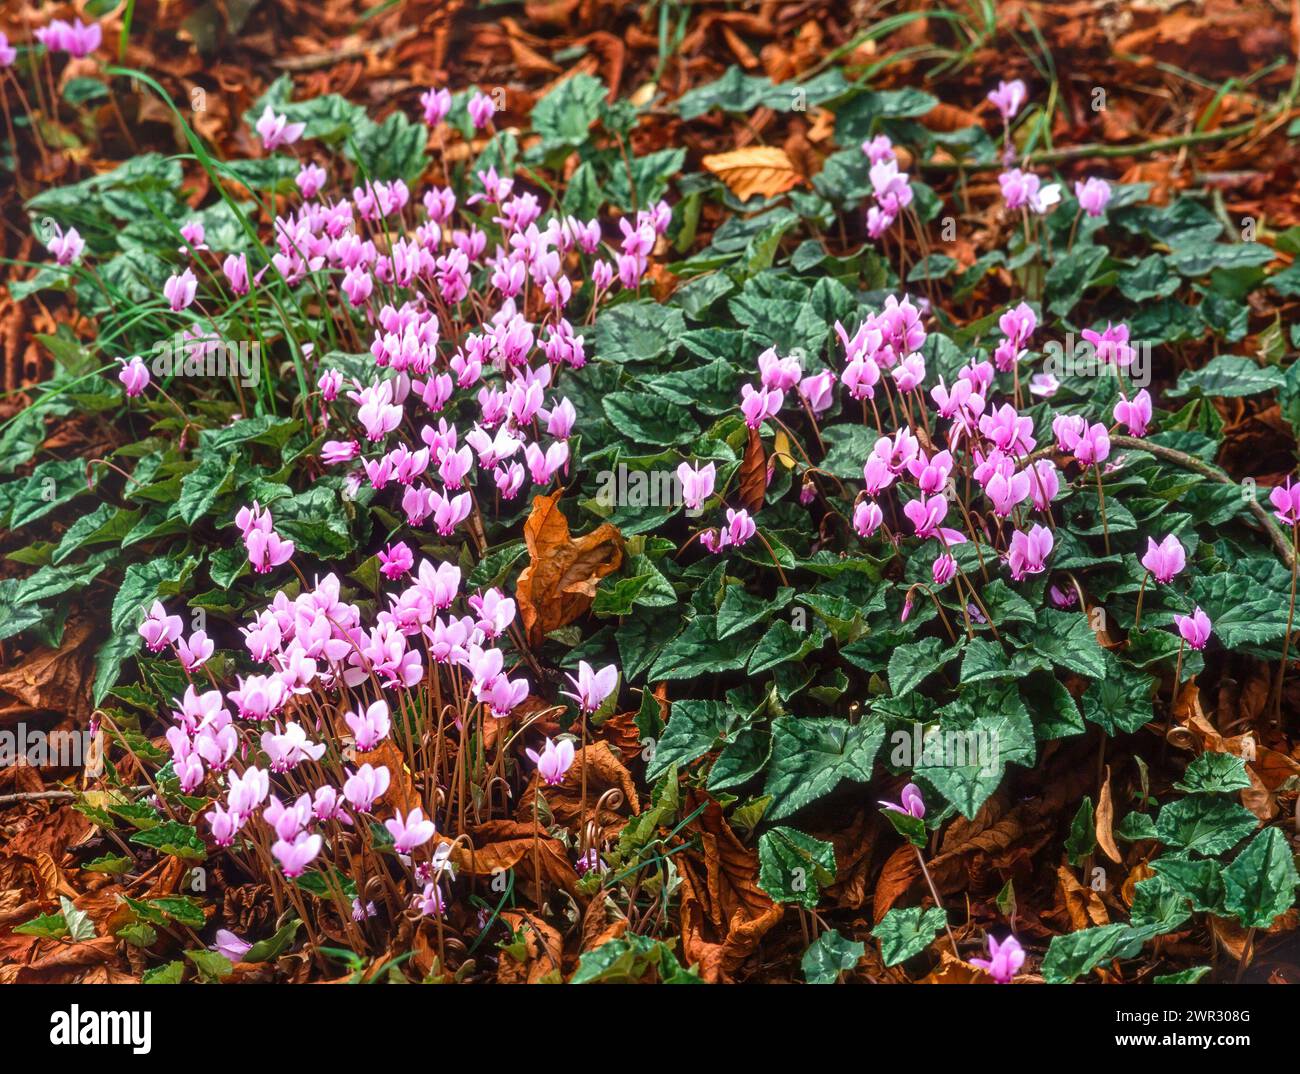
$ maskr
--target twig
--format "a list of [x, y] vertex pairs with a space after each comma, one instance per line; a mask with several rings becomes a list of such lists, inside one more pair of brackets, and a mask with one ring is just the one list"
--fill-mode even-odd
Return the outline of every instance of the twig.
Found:
[[63, 790], [48, 790], [36, 792], [23, 792], [5, 795], [0, 795], [0, 806], [19, 802], [43, 800], [74, 800], [78, 797], [74, 792]]
[[[1178, 450], [1124, 435], [1111, 435], [1110, 440], [1114, 447], [1130, 450], [1139, 450], [1191, 470], [1219, 483], [1237, 486], [1237, 482], [1221, 469], [1193, 456]], [[1264, 507], [1253, 496], [1245, 503], [1267, 533], [1280, 558], [1289, 569], [1294, 565], [1295, 559], [1290, 543]]]

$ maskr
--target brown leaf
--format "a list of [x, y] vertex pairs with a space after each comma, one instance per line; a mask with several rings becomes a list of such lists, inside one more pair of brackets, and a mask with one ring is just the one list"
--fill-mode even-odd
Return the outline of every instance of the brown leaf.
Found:
[[1109, 766], [1107, 766], [1105, 780], [1100, 794], [1095, 819], [1095, 835], [1097, 843], [1111, 860], [1117, 863], [1122, 862], [1122, 857], [1115, 843], [1113, 833], [1114, 811], [1111, 790], [1111, 775]]
[[753, 514], [763, 507], [765, 497], [767, 480], [767, 464], [763, 445], [757, 429], [751, 427], [748, 431], [747, 445], [739, 472], [739, 489], [742, 506]]
[[[577, 830], [582, 812], [582, 775], [584, 763], [586, 767], [586, 812], [588, 823], [594, 823], [607, 835], [616, 835], [626, 821], [623, 810], [635, 814], [639, 812], [639, 799], [633, 777], [609, 743], [600, 740], [576, 751], [574, 761], [560, 784], [543, 788], [542, 795], [556, 822]], [[518, 819], [531, 825], [534, 792], [538, 777], [535, 772], [530, 786], [521, 796], [517, 813]], [[606, 798], [610, 791], [618, 792]], [[596, 811], [604, 798], [603, 807]]]
[[[681, 909], [683, 952], [688, 964], [699, 963], [701, 977], [711, 983], [730, 982], [739, 966], [753, 953], [762, 937], [783, 917], [783, 908], [757, 886], [758, 856], [735, 836], [716, 802], [709, 800], [706, 809], [687, 829], [699, 837], [703, 861], [699, 854], [682, 853], [677, 860], [682, 882]], [[688, 808], [698, 806], [698, 798]]]
[[[516, 870], [520, 875], [515, 891], [529, 899], [535, 895], [535, 878], [540, 870], [543, 899], [552, 888], [560, 887], [583, 903], [577, 888], [578, 878], [565, 846], [540, 827], [535, 834], [531, 821], [498, 820], [484, 823], [470, 831], [476, 850], [472, 853], [462, 845], [455, 850], [452, 856], [457, 868], [485, 878], [497, 870]], [[440, 836], [441, 841], [450, 841]]]
[[559, 981], [563, 972], [563, 938], [558, 931], [535, 914], [524, 911], [507, 911], [500, 914], [507, 927], [524, 935], [525, 959], [521, 963], [510, 952], [502, 952], [498, 962], [498, 983], [535, 984], [547, 978]]
[[705, 156], [701, 162], [705, 169], [718, 176], [742, 202], [757, 194], [764, 197], [771, 197], [789, 190], [803, 182], [804, 178], [795, 168], [787, 153], [782, 149], [770, 146], [751, 146], [724, 153]]
[[571, 537], [568, 522], [558, 507], [561, 491], [548, 496], [535, 497], [531, 514], [524, 527], [524, 537], [531, 560], [519, 577], [516, 593], [521, 618], [531, 644], [539, 645], [547, 633], [572, 622], [587, 611], [594, 598], [596, 586], [601, 579], [619, 568], [623, 558], [623, 539], [617, 528], [607, 522], [577, 540]]
[[1103, 902], [1097, 892], [1088, 887], [1084, 887], [1067, 867], [1061, 865], [1057, 870], [1058, 884], [1071, 925], [1074, 931], [1086, 928], [1110, 923], [1109, 915]]

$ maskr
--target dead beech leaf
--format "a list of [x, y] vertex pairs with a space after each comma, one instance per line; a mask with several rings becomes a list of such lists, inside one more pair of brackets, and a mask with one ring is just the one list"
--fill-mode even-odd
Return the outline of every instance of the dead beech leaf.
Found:
[[1111, 775], [1109, 766], [1107, 766], [1105, 779], [1099, 798], [1095, 819], [1095, 836], [1098, 845], [1112, 861], [1119, 863], [1123, 860], [1115, 843], [1113, 833], [1114, 811], [1111, 790]]
[[563, 970], [563, 938], [558, 931], [538, 916], [526, 911], [505, 911], [500, 916], [511, 932], [522, 933], [525, 951], [522, 963], [510, 952], [503, 952], [498, 962], [498, 983], [537, 983], [549, 978], [559, 983]]
[[704, 156], [701, 162], [705, 169], [718, 176], [742, 202], [755, 195], [770, 197], [786, 192], [804, 181], [803, 177], [795, 168], [787, 153], [781, 148], [769, 146], [751, 146], [737, 150]]
[[765, 452], [757, 428], [749, 428], [747, 445], [739, 472], [739, 489], [742, 506], [752, 514], [762, 508], [765, 497], [767, 480], [767, 470]]
[[[702, 855], [688, 852], [678, 856], [681, 883], [681, 918], [683, 953], [688, 963], [699, 963], [701, 977], [709, 983], [730, 982], [739, 966], [754, 953], [762, 937], [780, 921], [784, 909], [757, 886], [758, 856], [735, 836], [716, 802], [709, 800], [705, 811], [687, 828], [699, 837]], [[687, 808], [698, 806], [698, 799]]]
[[[472, 852], [462, 845], [453, 851], [452, 859], [457, 868], [480, 877], [490, 876], [495, 870], [516, 870], [519, 874], [515, 891], [525, 897], [532, 899], [536, 889], [535, 877], [540, 870], [543, 899], [547, 892], [559, 886], [582, 903], [577, 887], [578, 878], [564, 845], [539, 827], [535, 832], [531, 821], [495, 820], [479, 825], [470, 832], [476, 849]], [[441, 842], [451, 841], [439, 836]]]
[[617, 528], [607, 522], [577, 540], [571, 537], [568, 522], [558, 507], [561, 492], [535, 498], [531, 514], [524, 527], [524, 537], [530, 559], [517, 582], [516, 597], [523, 624], [531, 644], [539, 645], [547, 633], [572, 622], [587, 611], [593, 601], [598, 582], [621, 566], [623, 555], [623, 539]]
[[1067, 867], [1061, 865], [1057, 871], [1058, 883], [1071, 925], [1074, 931], [1110, 923], [1109, 915], [1103, 902], [1097, 892], [1088, 887], [1083, 886]]

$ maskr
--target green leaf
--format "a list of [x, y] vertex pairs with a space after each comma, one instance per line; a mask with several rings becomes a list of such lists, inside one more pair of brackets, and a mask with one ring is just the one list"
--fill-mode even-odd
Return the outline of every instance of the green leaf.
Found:
[[562, 82], [535, 103], [532, 110], [531, 119], [534, 132], [540, 135], [545, 149], [579, 146], [587, 141], [590, 127], [600, 114], [600, 109], [606, 95], [606, 89], [600, 79], [584, 72], [580, 72]]
[[880, 942], [882, 958], [886, 966], [896, 965], [924, 951], [947, 923], [946, 914], [941, 908], [908, 907], [891, 909], [872, 931], [872, 936]]
[[753, 647], [752, 643], [738, 643], [736, 639], [720, 640], [717, 636], [717, 618], [712, 615], [697, 615], [678, 636], [663, 647], [648, 675], [651, 681], [685, 679], [699, 675], [739, 669], [745, 665]]
[[233, 973], [233, 966], [229, 959], [215, 951], [199, 950], [185, 952], [185, 957], [193, 963], [201, 978], [207, 982], [219, 982]]
[[1118, 958], [1131, 958], [1136, 956], [1141, 946], [1158, 931], [1149, 926], [1140, 930], [1125, 924], [1111, 924], [1053, 937], [1042, 963], [1041, 971], [1046, 981], [1053, 984], [1070, 983], [1102, 964]]
[[12, 931], [17, 934], [30, 935], [46, 938], [58, 938], [68, 934], [68, 925], [62, 912], [42, 915], [23, 924], [14, 927]]
[[694, 971], [683, 968], [671, 948], [662, 941], [641, 935], [629, 933], [622, 937], [608, 941], [593, 950], [585, 952], [580, 956], [579, 964], [569, 982], [573, 984], [606, 983], [640, 983], [685, 984], [702, 983]]
[[862, 942], [849, 940], [834, 929], [829, 929], [818, 936], [805, 952], [801, 961], [804, 977], [808, 984], [837, 984], [841, 974], [853, 969], [865, 954], [865, 947]]
[[1225, 894], [1224, 907], [1247, 928], [1269, 928], [1277, 916], [1287, 911], [1294, 903], [1296, 885], [1300, 882], [1290, 845], [1280, 829], [1271, 827], [1260, 832], [1222, 872]]
[[1127, 842], [1135, 842], [1149, 839], [1153, 840], [1158, 838], [1154, 820], [1147, 814], [1139, 812], [1131, 812], [1113, 829], [1116, 837]]
[[1275, 367], [1261, 367], [1252, 359], [1236, 356], [1220, 355], [1199, 368], [1186, 371], [1180, 375], [1177, 386], [1164, 392], [1168, 398], [1179, 398], [1194, 393], [1214, 397], [1242, 397], [1266, 392], [1283, 387], [1284, 375]]
[[597, 317], [594, 338], [594, 356], [604, 361], [622, 364], [632, 362], [653, 362], [674, 351], [685, 328], [684, 317], [680, 310], [649, 301], [644, 300], [624, 303], [604, 309]]
[[758, 884], [775, 902], [799, 904], [810, 910], [817, 906], [820, 888], [833, 884], [836, 874], [836, 862], [833, 845], [790, 828], [778, 826], [760, 836], [758, 852], [760, 866]]
[[1067, 612], [1048, 608], [1038, 613], [1036, 628], [1029, 639], [1032, 649], [1056, 666], [1093, 679], [1103, 678], [1107, 670], [1103, 651], [1098, 643], [1086, 617], [1078, 612]]
[[1153, 719], [1152, 692], [1154, 680], [1151, 676], [1133, 670], [1108, 653], [1106, 663], [1109, 670], [1104, 677], [1091, 682], [1081, 698], [1082, 713], [1087, 720], [1100, 726], [1109, 735], [1135, 732]]
[[241, 961], [249, 963], [271, 962], [285, 951], [295, 938], [303, 923], [295, 917], [283, 926], [269, 938], [254, 943], [242, 957]]
[[1232, 754], [1221, 752], [1207, 752], [1196, 758], [1188, 767], [1182, 780], [1174, 784], [1175, 789], [1188, 793], [1227, 793], [1247, 788], [1251, 785], [1246, 772], [1244, 760]]
[[731, 584], [724, 589], [723, 598], [717, 612], [717, 637], [723, 640], [760, 621], [765, 620], [788, 605], [794, 594], [793, 587], [781, 587], [772, 599], [747, 592], [743, 585]]
[[182, 479], [180, 495], [174, 507], [174, 513], [188, 525], [192, 525], [210, 511], [220, 493], [233, 489], [236, 466], [236, 457], [233, 453], [227, 456], [217, 453], [204, 454], [198, 466]]
[[1255, 830], [1258, 821], [1254, 814], [1239, 804], [1226, 798], [1197, 795], [1166, 804], [1157, 817], [1156, 826], [1158, 838], [1168, 846], [1195, 852], [1207, 856], [1217, 855], [1233, 847]]
[[607, 418], [613, 427], [637, 442], [657, 446], [671, 446], [695, 442], [699, 436], [699, 426], [691, 417], [687, 409], [662, 396], [645, 392], [613, 392], [602, 397], [602, 407]]
[[815, 620], [810, 630], [797, 630], [786, 619], [776, 619], [752, 651], [747, 670], [752, 677], [782, 664], [793, 661], [804, 661], [809, 655], [822, 647], [830, 634], [821, 620]]
[[1198, 983], [1205, 976], [1211, 972], [1212, 967], [1205, 965], [1190, 968], [1172, 974], [1158, 975], [1153, 978], [1155, 984], [1162, 985], [1189, 985]]
[[1095, 851], [1096, 844], [1093, 801], [1085, 795], [1071, 824], [1070, 831], [1065, 843], [1065, 847], [1070, 864], [1077, 866]]
[[897, 647], [889, 658], [888, 675], [892, 696], [899, 698], [905, 697], [915, 689], [930, 675], [937, 671], [960, 653], [960, 646], [938, 637], [927, 637], [917, 642]]
[[686, 765], [701, 757], [711, 749], [726, 727], [729, 717], [728, 706], [722, 702], [698, 700], [680, 700], [672, 703], [668, 721], [654, 749], [654, 754], [647, 767], [646, 775], [649, 780], [656, 779], [673, 764]]
[[772, 721], [773, 746], [764, 793], [773, 799], [768, 815], [773, 819], [781, 819], [830, 792], [844, 779], [864, 784], [872, 778], [874, 760], [886, 731], [882, 722], [870, 719], [850, 726], [846, 720], [785, 716]]
[[193, 826], [168, 821], [146, 831], [139, 832], [132, 836], [130, 842], [155, 849], [161, 853], [172, 855], [188, 860], [202, 860], [207, 857], [205, 845]]
[[964, 691], [957, 700], [939, 710], [941, 726], [925, 736], [920, 762], [915, 767], [915, 774], [931, 784], [967, 818], [973, 818], [983, 804], [1000, 785], [1007, 763], [1033, 765], [1037, 750], [1034, 729], [1014, 684], [998, 687], [982, 685]]
[[1164, 877], [1190, 901], [1194, 910], [1204, 913], [1223, 913], [1224, 887], [1222, 877], [1222, 867], [1214, 860], [1192, 860], [1181, 855], [1165, 855], [1152, 861], [1151, 865], [1157, 874]]
[[206, 917], [200, 904], [193, 898], [186, 896], [172, 896], [150, 899], [148, 904], [173, 920], [192, 928], [202, 928], [206, 922]]
[[180, 984], [184, 970], [184, 964], [179, 960], [175, 960], [148, 970], [142, 975], [141, 983], [147, 985]]

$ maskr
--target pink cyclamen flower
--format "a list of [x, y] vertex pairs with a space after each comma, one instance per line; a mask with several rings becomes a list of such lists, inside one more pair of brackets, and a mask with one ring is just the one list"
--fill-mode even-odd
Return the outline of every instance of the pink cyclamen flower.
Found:
[[557, 744], [548, 738], [540, 755], [530, 748], [525, 751], [527, 755], [537, 766], [538, 774], [547, 785], [557, 785], [563, 781], [567, 772], [572, 765], [575, 757], [573, 742], [569, 739], [563, 739]]
[[412, 569], [414, 561], [412, 552], [405, 543], [399, 541], [378, 552], [381, 573], [390, 580], [395, 580], [405, 575]]
[[1007, 560], [1013, 579], [1019, 581], [1029, 574], [1041, 573], [1045, 568], [1045, 562], [1054, 545], [1054, 540], [1051, 530], [1044, 526], [1033, 525], [1027, 534], [1018, 530], [1012, 534]]
[[1275, 486], [1270, 493], [1270, 501], [1275, 509], [1275, 515], [1284, 524], [1294, 526], [1300, 523], [1300, 485], [1294, 485], [1289, 477], [1284, 486]]
[[229, 930], [221, 929], [215, 935], [215, 942], [209, 949], [222, 955], [233, 963], [238, 963], [253, 945], [245, 941]]
[[436, 831], [434, 823], [424, 818], [422, 810], [417, 807], [409, 812], [404, 819], [398, 814], [385, 821], [385, 827], [394, 839], [394, 849], [399, 853], [408, 855], [416, 848], [432, 839]]
[[902, 790], [899, 803], [884, 801], [877, 803], [887, 810], [896, 812], [919, 819], [924, 818], [926, 812], [926, 808], [922, 794], [918, 786], [913, 783], [908, 783]]
[[853, 525], [855, 530], [861, 537], [866, 538], [871, 536], [881, 524], [883, 520], [883, 512], [878, 504], [870, 500], [864, 500], [855, 507], [853, 517]]
[[614, 664], [608, 665], [597, 672], [585, 661], [580, 661], [577, 677], [567, 676], [575, 688], [576, 693], [562, 692], [566, 696], [574, 698], [579, 704], [583, 712], [589, 714], [596, 711], [614, 690], [618, 682], [618, 669]]
[[76, 228], [70, 228], [65, 232], [56, 224], [52, 224], [50, 229], [53, 233], [46, 243], [47, 248], [60, 266], [68, 266], [78, 262], [85, 247], [85, 243]]
[[1125, 425], [1130, 435], [1141, 438], [1146, 435], [1152, 416], [1152, 400], [1146, 389], [1141, 389], [1131, 400], [1121, 399], [1114, 405], [1113, 416], [1115, 421]]
[[820, 415], [830, 408], [834, 401], [834, 385], [837, 377], [831, 370], [824, 371], [805, 377], [800, 381], [798, 389], [800, 395], [814, 415]]
[[1167, 584], [1184, 569], [1186, 561], [1185, 550], [1174, 534], [1168, 534], [1158, 546], [1152, 538], [1148, 537], [1147, 549], [1141, 560], [1142, 566], [1148, 571], [1162, 584]]
[[187, 671], [192, 671], [207, 661], [212, 655], [214, 651], [214, 644], [202, 630], [196, 630], [188, 640], [182, 638], [177, 640], [177, 649], [183, 669]]
[[222, 264], [222, 271], [235, 295], [240, 296], [247, 294], [250, 288], [249, 281], [247, 259], [245, 253], [227, 255]]
[[675, 472], [682, 487], [683, 502], [688, 509], [698, 511], [714, 490], [716, 473], [715, 464], [711, 462], [701, 467], [692, 467], [689, 463], [682, 462]]
[[1071, 449], [1077, 460], [1085, 465], [1099, 464], [1109, 458], [1111, 446], [1108, 430], [1102, 423], [1096, 423], [1081, 433]]
[[347, 712], [343, 718], [353, 733], [357, 749], [364, 752], [372, 750], [389, 735], [391, 724], [389, 708], [386, 702], [381, 699], [373, 703], [362, 714]]
[[295, 549], [294, 542], [283, 539], [272, 530], [251, 529], [245, 537], [245, 544], [250, 562], [257, 573], [267, 573], [275, 567], [283, 564], [293, 557]]
[[495, 110], [493, 98], [477, 90], [467, 103], [467, 108], [472, 124], [476, 130], [486, 127], [490, 122]]
[[784, 392], [777, 388], [763, 388], [756, 391], [751, 384], [745, 383], [741, 390], [742, 396], [741, 409], [747, 425], [751, 428], [758, 428], [767, 418], [774, 417], [780, 410], [784, 401]]
[[971, 964], [985, 970], [1000, 984], [1010, 983], [1025, 961], [1025, 952], [1014, 935], [1009, 935], [1000, 943], [990, 935], [988, 939], [989, 959], [975, 958], [970, 959]]
[[305, 129], [305, 122], [290, 123], [286, 116], [274, 113], [268, 104], [254, 126], [268, 153], [283, 145], [292, 144], [300, 138]]
[[164, 284], [163, 293], [173, 312], [178, 312], [188, 307], [194, 300], [197, 288], [197, 280], [192, 271], [187, 267], [181, 274], [173, 274]]
[[12, 65], [16, 59], [17, 54], [16, 50], [11, 46], [7, 37], [3, 32], [0, 32], [0, 69], [6, 68]]
[[429, 89], [420, 96], [419, 100], [422, 107], [424, 120], [431, 127], [435, 127], [443, 121], [451, 109], [451, 94], [446, 88], [442, 89]]
[[124, 387], [126, 395], [130, 397], [139, 396], [150, 383], [150, 374], [148, 368], [139, 355], [132, 357], [129, 361], [125, 359], [117, 359], [123, 363], [123, 368], [119, 371], [118, 378]]
[[387, 766], [373, 767], [366, 762], [354, 773], [350, 774], [344, 784], [343, 791], [345, 799], [360, 813], [369, 813], [377, 799], [382, 797], [389, 787], [391, 777]]
[[322, 837], [318, 834], [309, 835], [305, 832], [299, 832], [292, 843], [280, 838], [272, 847], [272, 853], [280, 864], [285, 877], [291, 879], [301, 876], [305, 869], [319, 854], [322, 846]]
[[1093, 218], [1102, 215], [1112, 195], [1110, 185], [1105, 180], [1095, 177], [1089, 177], [1083, 182], [1076, 182], [1074, 187], [1075, 193], [1081, 209]]
[[314, 198], [322, 188], [327, 180], [327, 173], [324, 168], [310, 162], [302, 166], [294, 181], [305, 199]]
[[1211, 635], [1212, 627], [1211, 620], [1201, 608], [1197, 606], [1191, 616], [1175, 615], [1174, 621], [1183, 640], [1195, 650], [1202, 650]]
[[167, 614], [161, 601], [155, 600], [138, 630], [151, 652], [158, 652], [168, 645], [173, 643], [180, 637], [183, 630], [183, 623], [181, 617]]
[[1011, 81], [999, 81], [998, 86], [987, 94], [987, 99], [993, 103], [998, 110], [1004, 122], [1008, 122], [1015, 117], [1027, 98], [1027, 88], [1024, 82], [1018, 78]]
[[934, 560], [932, 566], [932, 577], [935, 585], [941, 587], [946, 585], [955, 575], [957, 568], [956, 561], [950, 553], [943, 553]]

